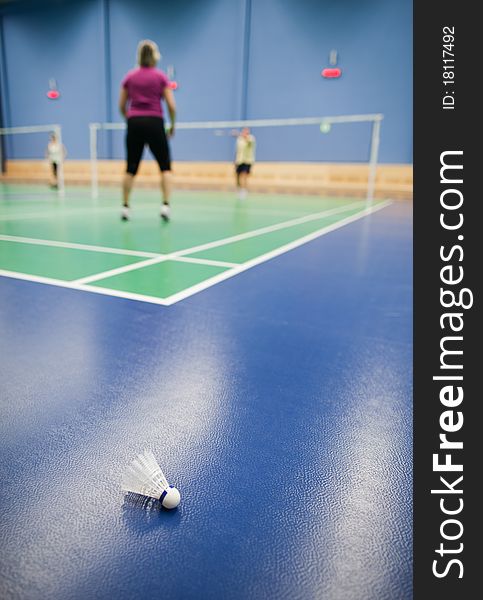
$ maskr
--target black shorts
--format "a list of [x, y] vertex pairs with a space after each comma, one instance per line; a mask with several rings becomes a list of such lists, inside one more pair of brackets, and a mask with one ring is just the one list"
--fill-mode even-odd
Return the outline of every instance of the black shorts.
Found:
[[238, 165], [236, 165], [236, 174], [245, 173], [249, 174], [251, 169], [251, 164], [246, 163], [242, 163]]
[[51, 165], [52, 170], [54, 177], [57, 177], [58, 166], [56, 162], [52, 162]]
[[126, 171], [132, 175], [136, 174], [140, 163], [145, 145], [148, 145], [152, 153], [158, 164], [161, 171], [171, 171], [171, 166], [170, 153], [163, 119], [158, 117], [132, 117], [127, 120], [126, 149], [127, 147], [127, 166]]

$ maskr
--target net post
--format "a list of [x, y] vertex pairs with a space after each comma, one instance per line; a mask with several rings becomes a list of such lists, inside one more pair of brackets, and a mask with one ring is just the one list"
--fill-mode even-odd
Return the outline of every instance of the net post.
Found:
[[374, 118], [372, 129], [369, 166], [368, 181], [366, 201], [368, 203], [373, 202], [374, 196], [377, 167], [380, 136], [380, 129], [383, 116], [379, 115]]
[[59, 196], [63, 198], [65, 195], [64, 165], [64, 153], [62, 139], [62, 129], [60, 125], [55, 125], [53, 129], [56, 135], [60, 149], [60, 159], [58, 167], [58, 190]]
[[92, 199], [97, 199], [99, 195], [98, 173], [97, 152], [97, 131], [99, 127], [99, 123], [89, 123], [90, 139], [90, 155], [91, 177], [91, 195]]

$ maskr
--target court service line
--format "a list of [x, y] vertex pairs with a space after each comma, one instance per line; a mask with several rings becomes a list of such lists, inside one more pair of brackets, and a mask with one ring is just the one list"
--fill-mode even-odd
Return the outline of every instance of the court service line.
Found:
[[94, 282], [100, 279], [108, 278], [141, 268], [167, 261], [169, 257], [166, 255], [161, 255], [154, 258], [130, 264], [125, 266], [112, 269], [74, 280], [71, 282], [76, 285], [81, 285]]
[[[170, 260], [176, 260], [187, 255], [197, 252], [221, 246], [284, 229], [308, 222], [322, 219], [322, 218], [350, 210], [361, 205], [360, 201], [348, 205], [327, 210], [282, 222], [233, 236], [206, 243], [200, 245], [163, 255], [158, 255], [146, 261], [141, 261], [120, 267], [101, 272], [75, 280], [73, 283], [80, 284], [85, 284], [90, 283], [129, 272], [135, 270]], [[227, 263], [219, 263], [215, 266], [227, 266]], [[194, 257], [197, 262], [203, 260], [208, 260]], [[214, 264], [212, 260], [210, 264]]]
[[80, 284], [76, 284], [70, 281], [60, 280], [53, 278], [26, 274], [0, 269], [0, 276], [44, 284], [80, 291], [122, 298], [166, 306], [167, 305], [164, 299], [128, 292], [105, 288], [98, 288]]
[[147, 252], [143, 251], [127, 250], [109, 247], [83, 244], [72, 242], [65, 242], [53, 240], [48, 240], [26, 237], [0, 234], [0, 241], [12, 242], [47, 246], [64, 248], [69, 249], [108, 253], [131, 256], [150, 258], [165, 256], [158, 253]]
[[176, 256], [168, 255], [169, 259], [178, 262], [183, 262], [190, 263], [229, 268], [238, 267], [240, 263], [236, 263], [230, 262], [211, 259], [200, 258], [184, 256]]
[[360, 219], [368, 215], [378, 211], [392, 204], [392, 200], [387, 200], [375, 206], [371, 206], [356, 214], [331, 224], [294, 241], [246, 262], [236, 267], [226, 271], [182, 291], [165, 298], [165, 302], [168, 306], [176, 303], [195, 294], [211, 287], [240, 273], [305, 244], [315, 239]]
[[[351, 203], [351, 204], [318, 213], [314, 213], [248, 232], [197, 246], [170, 253], [170, 259], [192, 253], [248, 238], [309, 221], [333, 214], [337, 214], [337, 212], [349, 210], [358, 205], [358, 203]], [[0, 240], [6, 241], [66, 248], [109, 253], [130, 255], [149, 258], [162, 256], [164, 254], [141, 251], [119, 249], [105, 246], [100, 246], [84, 244], [72, 242], [65, 242], [53, 240], [47, 240], [22, 236], [13, 236], [0, 234]]]
[[75, 249], [103, 253], [150, 258], [166, 257], [169, 256], [170, 260], [214, 266], [229, 267], [239, 266], [238, 263], [191, 257], [172, 257], [171, 255], [141, 251], [128, 250], [103, 246], [89, 245], [71, 242], [63, 242], [52, 240], [47, 240], [17, 236], [12, 236], [0, 234], [0, 241], [14, 242], [52, 247], [57, 247], [69, 249]]
[[[92, 202], [92, 198], [83, 196], [76, 197], [69, 194], [67, 200], [73, 199], [80, 200], [87, 199], [91, 203], [83, 207], [71, 206], [64, 204], [60, 207], [62, 211], [61, 215], [65, 218], [80, 216], [87, 214], [92, 214], [94, 208], [97, 214], [117, 214], [117, 209], [110, 206], [99, 206]], [[44, 210], [40, 212], [31, 212], [11, 214], [0, 213], [0, 222], [5, 222], [29, 220], [41, 220], [57, 218], [59, 215], [59, 210]], [[229, 213], [233, 212], [232, 206], [224, 206], [220, 205], [206, 206], [203, 209], [204, 214], [212, 212], [218, 214]], [[154, 203], [137, 203], [134, 210], [133, 217], [134, 222], [139, 214], [153, 211]], [[267, 209], [257, 209], [256, 214], [280, 214], [280, 211]], [[189, 202], [190, 207], [196, 206], [196, 202]], [[9, 199], [2, 197], [0, 191], [0, 200]], [[29, 199], [26, 195], [25, 199]]]
[[338, 207], [292, 219], [240, 234], [198, 245], [193, 247], [170, 253], [169, 257], [176, 257], [183, 256], [225, 245], [255, 237], [295, 226], [301, 224], [348, 211], [361, 206], [361, 202], [356, 202], [340, 207]]
[[139, 261], [131, 264], [81, 278], [72, 281], [72, 283], [81, 285], [91, 283], [102, 279], [111, 277], [135, 270], [150, 266], [171, 260], [182, 262], [192, 263], [228, 268], [238, 266], [238, 264], [208, 259], [204, 259], [177, 257], [173, 258], [168, 254], [166, 255], [159, 255], [156, 257], [143, 261]]
[[71, 283], [83, 285], [129, 272], [135, 270], [172, 260], [178, 262], [182, 262], [227, 268], [231, 268], [239, 266], [240, 264], [208, 259], [184, 257], [177, 257], [171, 258], [171, 255], [167, 254], [168, 255], [159, 255], [156, 257], [143, 261], [139, 261], [131, 264], [81, 278], [75, 280]]
[[[182, 256], [207, 249], [248, 238], [309, 221], [340, 212], [344, 212], [358, 206], [358, 203], [351, 203], [351, 204], [326, 210], [319, 213], [314, 213], [265, 227], [260, 229], [254, 230], [212, 242], [170, 253], [170, 258]], [[0, 234], [0, 240], [14, 242], [32, 244], [100, 252], [129, 255], [149, 258], [163, 256], [163, 254], [142, 251], [128, 250], [117, 248], [84, 244], [72, 242], [65, 242], [54, 240], [47, 240], [22, 236], [13, 236], [4, 234]]]
[[[0, 199], [7, 199], [11, 198], [29, 201], [44, 200], [50, 200], [54, 201], [57, 200], [56, 194], [57, 190], [50, 192], [16, 191], [4, 191], [0, 186]], [[68, 193], [68, 199], [92, 200], [91, 193], [77, 193]]]
[[[113, 214], [117, 209], [110, 206], [100, 206], [93, 202], [90, 196], [86, 197], [82, 196], [77, 197], [69, 195], [67, 199], [83, 200], [84, 199], [88, 200], [90, 204], [83, 207], [65, 205], [65, 201], [54, 210], [44, 210], [40, 212], [33, 212], [13, 214], [8, 214], [0, 213], [0, 222], [18, 221], [35, 219], [35, 220], [59, 218], [59, 207], [61, 210], [61, 216], [65, 218], [80, 216], [87, 214], [91, 215], [94, 209], [97, 214]], [[153, 204], [141, 203], [143, 204], [136, 204], [136, 214], [139, 212], [144, 212], [149, 210], [153, 210]], [[0, 200], [4, 199], [0, 195]]]
[[[98, 214], [113, 214], [116, 209], [111, 206], [99, 206], [92, 202], [92, 200], [89, 195], [89, 205], [82, 208], [63, 205], [57, 208], [61, 208], [61, 216], [65, 218], [80, 216], [87, 214], [91, 215], [94, 208], [97, 215]], [[11, 215], [0, 213], [0, 222], [29, 220], [33, 219], [37, 220], [59, 218], [59, 210], [45, 210], [41, 212], [20, 213]], [[153, 204], [136, 204], [136, 213], [153, 209]], [[68, 200], [72, 199], [73, 197], [69, 195]]]
[[[41, 212], [35, 212], [12, 215], [0, 214], [0, 222], [28, 220], [34, 219], [36, 220], [58, 218], [59, 216], [59, 210], [54, 210], [50, 211], [46, 210]], [[61, 216], [65, 217], [78, 216], [88, 213], [92, 214], [92, 205], [84, 208], [73, 208], [64, 206], [61, 207]], [[96, 207], [96, 213], [110, 213], [113, 209], [110, 207]]]
[[[104, 295], [145, 302], [158, 305], [169, 306], [211, 287], [231, 277], [309, 242], [319, 237], [380, 210], [390, 205], [392, 201], [388, 200], [374, 206], [370, 206], [352, 216], [348, 217], [314, 232], [274, 250], [228, 270], [180, 292], [163, 299], [145, 295], [99, 287], [93, 287], [77, 281], [66, 281], [45, 277], [21, 273], [0, 269], [0, 276], [52, 285], [60, 287]], [[143, 262], [159, 261], [167, 260], [169, 255]]]

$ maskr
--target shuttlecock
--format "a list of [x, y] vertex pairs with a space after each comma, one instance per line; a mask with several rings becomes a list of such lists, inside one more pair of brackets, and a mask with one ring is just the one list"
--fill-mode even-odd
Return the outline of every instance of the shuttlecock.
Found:
[[121, 486], [124, 491], [128, 492], [132, 492], [160, 500], [162, 506], [168, 509], [174, 509], [180, 502], [180, 493], [176, 487], [169, 485], [167, 480], [151, 451], [145, 450], [143, 454], [139, 454], [132, 462], [127, 469], [124, 475]]

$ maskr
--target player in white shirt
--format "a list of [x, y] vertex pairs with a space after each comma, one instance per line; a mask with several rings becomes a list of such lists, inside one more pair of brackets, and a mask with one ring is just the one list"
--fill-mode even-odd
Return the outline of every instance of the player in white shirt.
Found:
[[67, 154], [64, 146], [60, 144], [55, 133], [54, 132], [50, 134], [49, 142], [46, 151], [46, 156], [51, 166], [52, 179], [51, 186], [53, 188], [58, 188], [58, 171], [59, 165], [65, 158]]

